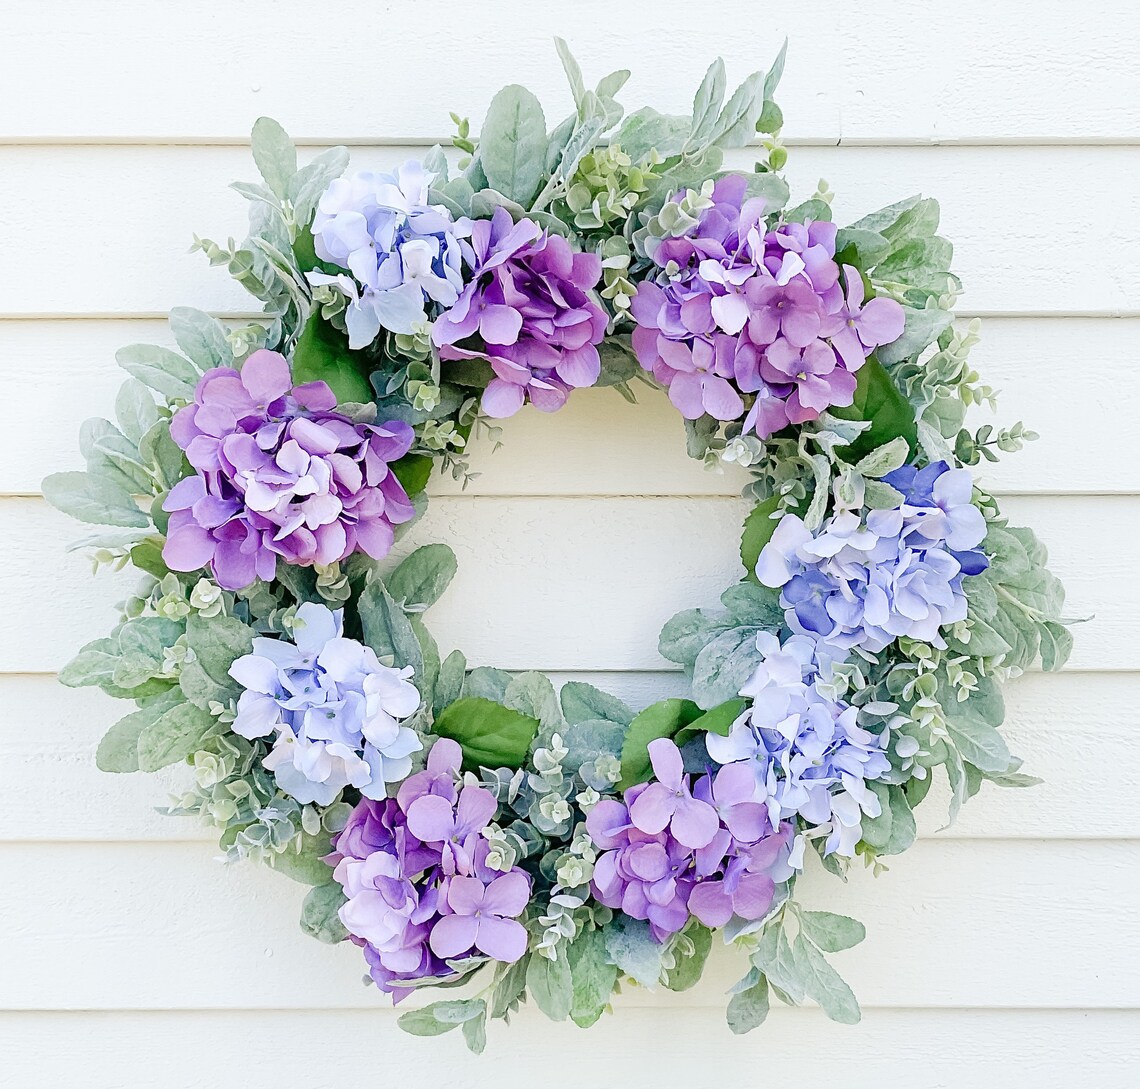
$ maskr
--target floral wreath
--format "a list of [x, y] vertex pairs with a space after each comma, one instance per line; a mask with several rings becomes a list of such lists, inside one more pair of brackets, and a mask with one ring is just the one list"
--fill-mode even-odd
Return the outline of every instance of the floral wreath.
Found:
[[[133, 344], [117, 354], [130, 377], [116, 400], [116, 423], [91, 419], [80, 433], [87, 470], [48, 477], [45, 497], [74, 518], [120, 529], [87, 539], [97, 565], [134, 566], [143, 578], [111, 633], [86, 645], [59, 677], [136, 703], [100, 742], [97, 765], [113, 773], [189, 764], [193, 783], [168, 812], [197, 815], [219, 830], [226, 859], [257, 859], [308, 885], [300, 925], [317, 939], [360, 946], [372, 981], [399, 1002], [421, 986], [469, 984], [463, 996], [412, 1009], [398, 1023], [415, 1034], [461, 1030], [472, 1050], [483, 1050], [487, 1023], [531, 1002], [553, 1019], [594, 1024], [624, 982], [682, 991], [698, 980], [716, 934], [750, 963], [727, 1004], [730, 1029], [743, 1033], [764, 1021], [771, 993], [787, 1003], [810, 998], [841, 1023], [860, 1018], [854, 995], [824, 958], [863, 939], [861, 923], [796, 902], [797, 876], [815, 862], [842, 878], [856, 858], [873, 867], [914, 843], [916, 808], [940, 767], [950, 782], [950, 820], [981, 784], [1032, 785], [1003, 741], [1001, 682], [1035, 663], [1058, 669], [1071, 648], [1060, 587], [1033, 532], [1009, 525], [966, 468], [1035, 437], [1022, 427], [965, 429], [966, 408], [995, 398], [966, 362], [978, 325], [952, 325], [958, 282], [933, 200], [913, 197], [837, 229], [827, 187], [790, 208], [775, 91], [784, 60], [748, 77], [727, 100], [724, 63], [712, 64], [686, 117], [624, 111], [615, 98], [630, 73], [614, 71], [590, 91], [564, 42], [556, 41], [576, 108], [550, 131], [535, 95], [514, 84], [493, 97], [477, 142], [459, 117], [450, 160], [439, 147], [391, 173], [346, 173], [348, 152], [334, 147], [300, 168], [285, 131], [265, 117], [253, 127], [252, 152], [263, 182], [233, 186], [249, 200], [250, 235], [240, 244], [194, 243], [264, 305], [258, 321], [230, 328], [196, 309], [174, 309], [170, 325], [179, 350]], [[440, 653], [422, 618], [457, 569], [446, 544], [427, 544], [394, 563], [392, 547], [423, 510], [433, 467], [465, 478], [471, 437], [524, 407], [557, 411], [577, 387], [610, 386], [632, 401], [635, 381], [665, 392], [682, 417], [691, 457], [745, 466], [755, 507], [742, 528], [743, 579], [723, 592], [720, 610], [685, 610], [664, 625], [659, 649], [687, 672], [691, 691], [637, 711], [591, 685], [483, 667]], [[723, 154], [761, 133], [764, 158], [749, 170], [722, 170]]]

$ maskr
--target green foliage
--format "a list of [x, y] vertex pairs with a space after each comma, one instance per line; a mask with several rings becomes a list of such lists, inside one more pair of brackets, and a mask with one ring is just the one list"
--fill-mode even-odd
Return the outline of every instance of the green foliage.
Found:
[[406, 612], [422, 612], [437, 601], [448, 587], [457, 570], [457, 562], [451, 548], [444, 544], [423, 545], [411, 553], [385, 580], [388, 594]]
[[587, 1028], [599, 1019], [609, 1004], [617, 981], [618, 969], [609, 957], [603, 932], [598, 929], [590, 929], [582, 932], [568, 947], [566, 953], [572, 981], [572, 997], [569, 1016], [580, 1028]]
[[781, 519], [772, 517], [780, 508], [780, 496], [773, 496], [757, 505], [749, 514], [744, 523], [740, 552], [747, 579], [756, 582], [755, 572], [760, 553], [771, 538]]
[[151, 772], [180, 761], [196, 752], [218, 723], [210, 713], [188, 702], [178, 702], [142, 728], [138, 737], [137, 750], [139, 771]]
[[150, 525], [150, 519], [139, 507], [127, 489], [112, 481], [95, 476], [90, 473], [73, 471], [53, 474], [44, 479], [42, 486], [43, 497], [58, 510], [78, 520], [94, 524], [144, 528]]
[[408, 454], [395, 462], [391, 463], [390, 468], [411, 500], [414, 499], [425, 491], [433, 469], [433, 458], [418, 454]]
[[422, 649], [405, 611], [394, 600], [379, 580], [374, 580], [365, 587], [358, 600], [357, 605], [365, 641], [383, 662], [400, 667], [411, 664], [417, 678], [423, 673], [424, 662]]
[[102, 771], [110, 773], [125, 773], [139, 771], [139, 739], [142, 732], [152, 725], [168, 710], [181, 701], [177, 694], [169, 693], [156, 699], [138, 710], [123, 717], [110, 728], [101, 740], [96, 752], [96, 766]]
[[374, 365], [366, 353], [349, 349], [347, 336], [321, 317], [320, 312], [314, 312], [307, 321], [296, 343], [292, 363], [293, 381], [298, 384], [322, 380], [329, 385], [339, 403], [370, 403], [373, 399], [373, 392], [368, 376]]
[[738, 1035], [747, 1033], [760, 1026], [766, 1020], [769, 1010], [768, 982], [765, 976], [756, 973], [758, 981], [731, 996], [726, 1012], [727, 1022], [731, 1031]]
[[261, 117], [255, 122], [252, 132], [251, 148], [253, 157], [260, 173], [272, 192], [282, 200], [288, 199], [290, 182], [297, 171], [296, 151], [292, 142], [279, 123], [269, 117]]
[[420, 1036], [438, 1036], [453, 1030], [473, 1020], [486, 1017], [485, 1003], [481, 998], [437, 1002], [423, 1008], [409, 1011], [398, 1017], [397, 1024], [402, 1030], [410, 1034]]
[[254, 630], [234, 618], [221, 616], [209, 618], [191, 614], [186, 623], [186, 640], [192, 653], [183, 666], [179, 679], [180, 686], [187, 699], [201, 708], [207, 709], [211, 702], [225, 703], [240, 694], [240, 687], [229, 675], [229, 670], [234, 661], [251, 650]]
[[480, 136], [478, 157], [490, 188], [528, 209], [541, 184], [547, 144], [546, 124], [541, 105], [536, 97], [524, 87], [511, 84], [499, 91], [491, 101]]
[[747, 706], [747, 701], [737, 696], [707, 711], [678, 731], [675, 740], [678, 746], [684, 745], [690, 738], [709, 733], [726, 736], [734, 723]]
[[662, 738], [673, 738], [683, 728], [701, 717], [700, 708], [690, 700], [673, 698], [659, 701], [636, 715], [628, 727], [621, 753], [621, 779], [618, 784], [618, 789], [623, 791], [636, 784], [647, 781], [653, 774], [647, 746], [653, 741]]
[[870, 421], [871, 426], [843, 451], [844, 455], [853, 461], [863, 458], [897, 438], [903, 438], [911, 452], [918, 450], [917, 429], [913, 408], [902, 394], [880, 362], [872, 354], [857, 372], [857, 384], [853, 404], [847, 407], [833, 407], [828, 411], [838, 419]]
[[347, 939], [348, 933], [338, 917], [339, 909], [346, 901], [341, 885], [333, 880], [325, 884], [316, 885], [307, 893], [303, 902], [300, 923], [302, 931], [311, 937], [327, 944], [336, 944]]
[[682, 934], [674, 940], [672, 948], [675, 962], [673, 966], [665, 971], [663, 980], [665, 987], [672, 991], [680, 992], [690, 989], [700, 980], [712, 946], [712, 931], [694, 920], [685, 929]]
[[559, 946], [556, 958], [552, 960], [544, 956], [534, 955], [530, 957], [526, 974], [526, 987], [531, 997], [542, 1012], [553, 1021], [561, 1021], [570, 1016], [575, 1000], [574, 982], [566, 948]]
[[497, 768], [501, 767], [516, 768], [522, 765], [536, 736], [540, 725], [537, 719], [481, 697], [466, 696], [448, 705], [436, 717], [433, 729], [436, 734], [453, 739], [459, 743], [463, 751], [465, 770], [476, 770], [481, 767]]
[[654, 939], [647, 922], [618, 913], [604, 928], [606, 951], [612, 963], [623, 973], [644, 987], [654, 987], [660, 982], [664, 969], [662, 961], [663, 946]]
[[575, 724], [591, 720], [603, 720], [625, 726], [632, 722], [634, 715], [630, 708], [615, 697], [593, 686], [583, 682], [571, 681], [564, 684], [561, 689], [560, 696], [563, 715], [568, 723]]

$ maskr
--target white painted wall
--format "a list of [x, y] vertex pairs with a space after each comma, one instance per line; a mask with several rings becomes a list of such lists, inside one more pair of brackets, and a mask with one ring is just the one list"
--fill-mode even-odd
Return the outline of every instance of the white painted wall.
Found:
[[[1122, 1089], [1140, 1084], [1140, 837], [1135, 820], [1140, 739], [1140, 583], [1134, 574], [1140, 536], [1137, 343], [1140, 336], [1140, 8], [1131, 0], [961, 0], [934, 8], [923, 0], [786, 3], [774, 18], [755, 2], [536, 2], [360, 4], [206, 0], [178, 6], [135, 0], [2, 0], [0, 24], [0, 515], [6, 547], [0, 579], [0, 1084], [18, 1089], [192, 1089], [225, 1085], [449, 1084], [464, 1089], [546, 1077], [588, 1086], [793, 1085]], [[60, 689], [51, 675], [79, 643], [105, 630], [123, 579], [89, 580], [83, 559], [62, 552], [77, 530], [36, 495], [42, 474], [76, 465], [79, 420], [111, 409], [118, 344], [166, 339], [161, 315], [181, 303], [232, 316], [249, 306], [221, 274], [185, 252], [193, 230], [218, 238], [242, 231], [243, 202], [224, 185], [253, 173], [244, 142], [253, 118], [269, 112], [309, 147], [351, 141], [356, 164], [391, 163], [446, 134], [449, 108], [479, 116], [494, 89], [511, 78], [533, 86], [557, 118], [569, 105], [548, 38], [570, 38], [589, 74], [632, 66], [627, 102], [681, 110], [711, 57], [722, 51], [735, 77], [767, 63], [786, 33], [793, 39], [783, 92], [792, 179], [808, 194], [821, 174], [839, 191], [838, 217], [852, 217], [917, 190], [939, 197], [967, 287], [962, 311], [987, 318], [976, 363], [1005, 394], [1001, 419], [1025, 418], [1044, 438], [987, 476], [1014, 515], [1041, 530], [1082, 625], [1070, 668], [1058, 676], [1029, 675], [1010, 687], [1009, 739], [1046, 784], [1031, 793], [983, 792], [949, 833], [927, 808], [920, 843], [879, 879], [805, 882], [812, 905], [850, 912], [869, 924], [868, 942], [836, 959], [865, 1004], [860, 1028], [831, 1027], [816, 1010], [777, 1011], [762, 1030], [738, 1040], [722, 1026], [722, 991], [734, 968], [721, 957], [700, 989], [681, 996], [631, 995], [590, 1035], [525, 1014], [474, 1060], [456, 1036], [423, 1041], [399, 1034], [349, 949], [327, 950], [296, 929], [300, 887], [265, 871], [221, 868], [204, 831], [154, 813], [175, 776], [112, 778], [94, 770], [94, 745], [119, 708], [101, 694]], [[433, 620], [442, 647], [461, 646], [474, 662], [587, 676], [638, 703], [671, 693], [680, 682], [654, 650], [659, 624], [677, 608], [709, 603], [735, 576], [736, 478], [708, 476], [684, 458], [679, 422], [663, 399], [630, 408], [609, 391], [585, 391], [555, 418], [526, 413], [507, 424], [502, 452], [478, 451], [480, 477], [464, 495], [444, 481], [416, 539], [448, 539], [462, 571]]]

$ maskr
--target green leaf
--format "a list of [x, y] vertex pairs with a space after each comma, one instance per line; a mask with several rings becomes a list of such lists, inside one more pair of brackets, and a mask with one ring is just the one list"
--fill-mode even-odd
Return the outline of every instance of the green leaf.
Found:
[[457, 570], [457, 562], [453, 552], [447, 545], [438, 543], [421, 546], [414, 551], [384, 580], [390, 597], [407, 611], [422, 612], [437, 601], [448, 587]]
[[713, 708], [735, 697], [759, 663], [760, 657], [756, 644], [756, 629], [750, 625], [723, 631], [717, 635], [699, 652], [693, 667], [692, 689], [694, 702], [704, 710]]
[[371, 367], [366, 353], [350, 350], [346, 335], [321, 318], [319, 311], [313, 311], [298, 339], [294, 352], [292, 366], [293, 380], [297, 385], [321, 380], [329, 385], [339, 403], [370, 403], [373, 399], [373, 391], [368, 378]]
[[807, 938], [825, 952], [835, 953], [852, 947], [863, 941], [866, 935], [865, 926], [856, 920], [844, 916], [822, 911], [802, 911], [799, 917], [801, 928]]
[[449, 704], [460, 698], [466, 669], [466, 660], [461, 651], [453, 650], [442, 662], [436, 684], [433, 700], [433, 710], [436, 715]]
[[132, 378], [123, 383], [116, 398], [115, 412], [117, 421], [124, 435], [136, 446], [159, 418], [158, 410], [150, 390], [139, 380]]
[[680, 992], [690, 989], [700, 980], [712, 945], [712, 932], [704, 925], [696, 924], [686, 928], [683, 937], [692, 943], [693, 951], [682, 956], [675, 946], [675, 953], [678, 958], [676, 965], [665, 973], [664, 984], [671, 991]]
[[806, 994], [817, 1002], [831, 1020], [846, 1024], [857, 1024], [861, 1018], [859, 1007], [851, 990], [834, 969], [829, 965], [821, 952], [800, 933], [793, 944], [793, 955]]
[[753, 138], [763, 105], [764, 75], [758, 71], [748, 76], [736, 90], [719, 114], [707, 142], [723, 148], [742, 147]]
[[124, 488], [105, 479], [83, 472], [73, 471], [49, 475], [42, 483], [42, 491], [45, 499], [57, 509], [75, 519], [93, 524], [143, 528], [150, 525], [150, 520]]
[[904, 331], [898, 339], [877, 349], [875, 354], [881, 363], [890, 365], [916, 355], [936, 340], [941, 333], [953, 323], [953, 313], [934, 307], [925, 307], [921, 309], [904, 305]]
[[485, 1016], [485, 1003], [481, 998], [437, 1002], [421, 1009], [409, 1011], [398, 1018], [397, 1024], [404, 1031], [414, 1035], [425, 1036], [441, 1035], [471, 1020]]
[[184, 624], [159, 617], [140, 617], [127, 622], [120, 628], [118, 637], [120, 658], [115, 667], [112, 678], [115, 684], [123, 688], [133, 688], [161, 672], [165, 663], [164, 650], [173, 646], [184, 630]]
[[800, 976], [800, 971], [783, 927], [778, 925], [769, 925], [764, 931], [761, 940], [752, 957], [753, 964], [767, 977], [770, 985], [787, 995], [793, 1003], [802, 1000], [805, 992]]
[[240, 693], [240, 686], [229, 676], [229, 670], [236, 659], [250, 652], [255, 633], [253, 629], [234, 618], [222, 616], [207, 619], [193, 613], [186, 621], [186, 641], [193, 654], [183, 666], [179, 680], [180, 686], [187, 699], [200, 708], [207, 709], [211, 701], [225, 703]]
[[512, 84], [499, 91], [491, 101], [479, 139], [479, 156], [490, 187], [527, 208], [536, 195], [542, 180], [547, 141], [546, 124], [541, 105], [536, 97], [524, 87]]
[[540, 725], [538, 720], [485, 698], [468, 696], [455, 701], [441, 711], [434, 721], [433, 732], [457, 741], [463, 750], [465, 770], [476, 770], [481, 767], [498, 768], [518, 768], [523, 764]]
[[581, 69], [565, 40], [559, 36], [555, 36], [554, 41], [556, 50], [571, 90], [572, 96], [581, 117], [586, 96], [586, 89]]
[[406, 665], [411, 665], [417, 678], [422, 674], [424, 664], [421, 648], [411, 624], [403, 609], [394, 601], [380, 581], [376, 579], [366, 587], [358, 600], [358, 609], [365, 641], [385, 663], [400, 668]]
[[767, 978], [761, 974], [758, 982], [746, 989], [733, 995], [728, 1004], [726, 1015], [729, 1028], [734, 1034], [741, 1035], [749, 1032], [758, 1027], [766, 1020], [770, 1009]]
[[139, 771], [138, 743], [141, 733], [181, 699], [176, 694], [166, 694], [145, 707], [123, 717], [110, 728], [99, 743], [96, 753], [96, 766], [102, 771], [110, 773], [126, 773]]
[[171, 399], [192, 399], [196, 384], [201, 376], [199, 370], [181, 355], [167, 348], [153, 345], [133, 344], [119, 349], [116, 354], [116, 360], [120, 367], [147, 386]]
[[779, 602], [779, 591], [759, 584], [753, 581], [743, 581], [728, 588], [721, 596], [721, 603], [728, 611], [734, 621], [741, 625], [750, 625], [778, 632], [784, 623], [784, 611]]
[[903, 438], [912, 452], [917, 450], [917, 427], [913, 408], [903, 396], [881, 363], [872, 354], [857, 372], [857, 384], [853, 405], [846, 407], [834, 407], [829, 410], [836, 417], [848, 420], [868, 420], [872, 424], [851, 445], [842, 448], [843, 456], [854, 462], [897, 438]]
[[691, 130], [691, 117], [675, 115], [663, 115], [650, 108], [643, 108], [627, 116], [612, 139], [637, 164], [647, 160], [652, 152], [656, 151], [663, 160], [679, 154]]
[[434, 465], [433, 459], [427, 456], [418, 454], [407, 454], [389, 466], [410, 499], [414, 499], [425, 491]]
[[572, 979], [572, 1000], [569, 1016], [580, 1028], [587, 1028], [598, 1020], [610, 1002], [617, 979], [618, 969], [609, 959], [604, 934], [600, 929], [584, 930], [567, 948], [567, 957]]
[[348, 938], [348, 933], [338, 915], [339, 909], [346, 901], [342, 886], [334, 880], [324, 884], [315, 886], [307, 893], [303, 902], [300, 923], [302, 931], [311, 937], [327, 944], [336, 944]]
[[554, 1021], [564, 1021], [570, 1014], [574, 1001], [573, 979], [565, 948], [560, 946], [555, 961], [540, 955], [532, 955], [528, 963], [526, 981], [528, 991], [541, 1011]]
[[186, 307], [175, 307], [170, 314], [170, 326], [178, 345], [188, 358], [202, 370], [218, 366], [234, 366], [233, 351], [229, 344], [225, 328], [217, 319], [197, 309]]
[[709, 142], [709, 138], [712, 134], [727, 90], [726, 74], [723, 59], [718, 57], [710, 66], [694, 97], [692, 112], [692, 130], [686, 146], [700, 148]]
[[780, 50], [765, 76], [762, 90], [765, 100], [772, 99], [783, 75], [789, 41], [785, 39]]
[[748, 701], [742, 698], [735, 697], [707, 711], [678, 732], [675, 739], [678, 746], [683, 745], [692, 738], [702, 734], [711, 733], [726, 737], [736, 720], [748, 705]]
[[634, 715], [631, 709], [619, 699], [585, 682], [569, 681], [561, 687], [560, 697], [563, 714], [568, 723], [573, 724], [598, 719], [627, 726], [632, 722]]
[[501, 703], [505, 697], [506, 692], [512, 678], [510, 673], [496, 668], [483, 666], [471, 670], [466, 677], [463, 688], [463, 696], [475, 696]]
[[461, 1031], [469, 1051], [476, 1055], [482, 1054], [486, 1047], [487, 1039], [486, 1030], [487, 1016], [485, 1007], [478, 1015], [462, 1022]]
[[190, 703], [183, 702], [175, 704], [142, 730], [138, 740], [138, 761], [140, 770], [152, 772], [182, 760], [199, 750], [203, 742], [217, 724], [217, 720], [206, 711]]
[[1048, 620], [1038, 625], [1040, 640], [1040, 653], [1042, 669], [1046, 671], [1054, 671], [1062, 668], [1070, 655], [1073, 647], [1073, 635], [1066, 626], [1058, 621]]
[[331, 871], [330, 867], [322, 858], [331, 851], [330, 837], [326, 834], [315, 836], [304, 834], [300, 841], [300, 851], [291, 846], [282, 852], [266, 854], [265, 859], [271, 868], [299, 883], [312, 886], [321, 886], [329, 882]]
[[615, 337], [607, 337], [598, 347], [601, 369], [595, 385], [599, 386], [610, 387], [629, 381], [638, 375], [642, 369], [630, 345]]
[[1001, 773], [1009, 770], [1012, 758], [1007, 746], [997, 729], [1004, 720], [1004, 701], [998, 685], [991, 678], [985, 677], [980, 680], [976, 689], [966, 701], [958, 702], [954, 688], [947, 684], [940, 685], [938, 694], [946, 719], [947, 731], [956, 748], [966, 762], [983, 771]]
[[757, 582], [755, 572], [760, 553], [771, 538], [780, 521], [772, 517], [780, 505], [780, 496], [773, 496], [758, 504], [747, 517], [744, 523], [740, 551], [741, 558], [748, 581]]
[[58, 672], [58, 680], [65, 686], [74, 688], [98, 685], [109, 682], [118, 659], [118, 644], [113, 638], [103, 637], [85, 644], [75, 656]]
[[650, 987], [656, 986], [660, 981], [663, 969], [661, 957], [663, 946], [652, 938], [648, 923], [619, 913], [604, 929], [606, 950], [611, 960], [619, 970], [643, 986]]
[[492, 993], [489, 1014], [492, 1018], [504, 1018], [518, 1007], [525, 993], [527, 972], [530, 954], [525, 954], [522, 958], [509, 966], [506, 970]]
[[535, 671], [526, 671], [515, 676], [508, 685], [502, 700], [504, 705], [527, 716], [538, 719], [547, 737], [564, 725], [558, 698], [550, 681], [545, 675]]
[[909, 849], [914, 843], [917, 833], [915, 818], [904, 787], [900, 785], [891, 785], [889, 795], [889, 802], [892, 815], [890, 836], [887, 843], [877, 852], [881, 855], [895, 855]]
[[690, 700], [674, 698], [655, 703], [638, 714], [630, 724], [622, 747], [621, 764], [622, 776], [617, 788], [623, 791], [636, 784], [647, 781], [652, 776], [652, 767], [648, 752], [648, 744], [660, 738], [672, 738], [683, 728], [701, 716], [700, 708]]
[[274, 194], [283, 200], [289, 196], [290, 182], [297, 171], [296, 151], [292, 141], [279, 123], [269, 117], [261, 117], [254, 124], [252, 131], [251, 148], [254, 160], [261, 175]]

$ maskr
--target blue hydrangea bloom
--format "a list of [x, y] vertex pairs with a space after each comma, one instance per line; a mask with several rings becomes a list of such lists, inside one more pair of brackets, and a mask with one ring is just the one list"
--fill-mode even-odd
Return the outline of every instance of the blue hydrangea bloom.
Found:
[[920, 470], [906, 465], [884, 479], [904, 495], [903, 502], [895, 509], [868, 511], [863, 519], [851, 511], [836, 512], [813, 534], [796, 515], [785, 515], [760, 555], [755, 574], [762, 584], [779, 589], [787, 623], [795, 633], [809, 635], [841, 651], [857, 647], [876, 654], [902, 635], [945, 648], [941, 629], [966, 618], [967, 604], [961, 580], [985, 570], [989, 563], [979, 547], [987, 531], [984, 516], [972, 503], [972, 479], [968, 471], [937, 462]]
[[463, 286], [462, 269], [464, 257], [472, 258], [469, 244], [464, 241], [472, 230], [469, 219], [454, 220], [445, 206], [427, 204], [434, 175], [413, 159], [393, 173], [361, 172], [347, 178], [335, 179], [320, 199], [312, 227], [317, 256], [348, 270], [352, 276], [311, 272], [307, 278], [315, 285], [332, 284], [349, 298], [346, 320], [350, 348], [364, 348], [376, 338], [381, 328], [406, 335], [427, 318], [427, 306], [434, 303], [447, 308], [455, 303]]
[[[724, 737], [709, 733], [705, 741], [711, 758], [721, 764], [750, 761], [756, 778], [758, 799], [766, 803], [773, 825], [797, 815], [814, 828], [814, 834], [826, 835], [825, 852], [851, 856], [861, 836], [862, 816], [876, 817], [881, 813], [879, 798], [866, 784], [890, 770], [882, 738], [857, 726], [857, 709], [822, 694], [816, 682], [828, 678], [833, 658], [827, 647], [804, 635], [791, 635], [783, 644], [771, 633], [761, 632], [756, 642], [764, 658], [740, 692], [753, 702]], [[792, 865], [801, 865], [804, 844], [802, 838], [793, 850]]]
[[412, 768], [411, 754], [424, 747], [416, 732], [399, 721], [413, 715], [420, 705], [420, 693], [410, 681], [412, 667], [397, 669], [381, 665], [372, 649], [343, 635], [342, 613], [316, 603], [303, 603], [297, 610], [292, 642], [284, 639], [255, 638], [252, 652], [234, 661], [229, 673], [245, 689], [238, 702], [233, 731], [249, 739], [274, 736], [274, 745], [264, 762], [283, 791], [302, 803], [331, 804], [346, 786], [357, 787], [366, 798], [383, 799], [387, 783], [403, 780]]

